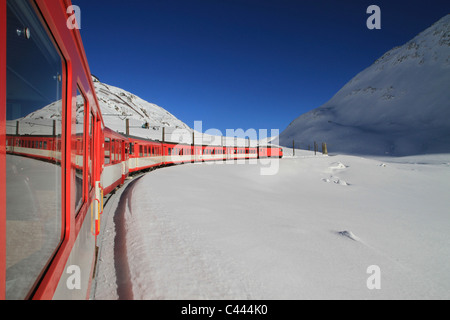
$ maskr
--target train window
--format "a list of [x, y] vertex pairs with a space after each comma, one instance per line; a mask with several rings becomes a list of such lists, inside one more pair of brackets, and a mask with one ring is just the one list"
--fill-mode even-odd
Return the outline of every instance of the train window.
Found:
[[[25, 157], [15, 154], [13, 148], [6, 156], [6, 287], [6, 299], [12, 300], [29, 298], [34, 287], [61, 242], [62, 221], [61, 199], [62, 175], [61, 165], [55, 155], [59, 149], [41, 151], [29, 150], [29, 156]], [[54, 140], [61, 134], [62, 112], [61, 95], [63, 62], [59, 53], [28, 0], [6, 0], [7, 45], [6, 88], [6, 135], [17, 136], [21, 141], [24, 135], [32, 136], [42, 144], [43, 137]], [[52, 161], [42, 161], [40, 156]], [[28, 145], [33, 144], [32, 140], [28, 140]]]
[[129, 150], [130, 148], [130, 155], [134, 154], [134, 143], [130, 143]]
[[105, 138], [104, 147], [104, 163], [106, 164], [110, 164], [110, 138]]
[[86, 104], [84, 96], [81, 93], [78, 86], [74, 103], [72, 104], [72, 108], [75, 119], [75, 134], [71, 139], [76, 141], [75, 143], [75, 148], [72, 149], [72, 188], [73, 188], [71, 197], [75, 200], [74, 203], [75, 212], [78, 212], [83, 202], [84, 160], [84, 156], [85, 152], [84, 148], [85, 114]]
[[93, 167], [94, 141], [93, 135], [94, 133], [94, 116], [91, 112], [89, 115], [89, 132], [87, 137], [86, 138], [88, 145], [88, 190], [91, 190], [93, 186]]
[[115, 141], [114, 138], [111, 142], [111, 146], [110, 150], [111, 148], [110, 154], [111, 152], [111, 159], [112, 163], [115, 163]]
[[77, 94], [75, 98], [75, 102], [72, 106], [72, 111], [75, 118], [75, 135], [71, 138], [76, 140], [75, 147], [72, 151], [72, 177], [73, 185], [72, 196], [75, 200], [75, 212], [78, 212], [83, 202], [83, 192], [84, 170], [84, 156], [85, 152], [84, 147], [85, 115], [86, 105], [86, 101], [79, 88], [77, 86]]
[[139, 146], [139, 157], [143, 157], [143, 146], [141, 146], [143, 145]]
[[119, 161], [119, 152], [120, 154], [119, 142], [118, 140], [114, 140], [114, 155], [115, 163], [118, 163]]

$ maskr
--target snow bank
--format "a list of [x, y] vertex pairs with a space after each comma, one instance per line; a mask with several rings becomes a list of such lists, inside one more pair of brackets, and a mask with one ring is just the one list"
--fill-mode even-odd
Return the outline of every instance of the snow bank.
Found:
[[[310, 153], [281, 160], [278, 175], [261, 176], [259, 164], [191, 164], [160, 169], [145, 175], [134, 183], [123, 207], [125, 220], [127, 256], [123, 258], [130, 269], [129, 282], [135, 299], [421, 299], [450, 299], [450, 275], [447, 268], [450, 263], [450, 220], [448, 191], [450, 183], [450, 155], [414, 157], [390, 159], [372, 159], [350, 156], [314, 156]], [[117, 209], [120, 196], [115, 196], [104, 213], [100, 259], [94, 299], [118, 299], [114, 249], [117, 228], [113, 214]], [[381, 288], [370, 290], [367, 283], [374, 265], [379, 267]], [[348, 183], [327, 183], [326, 179], [337, 179]]]

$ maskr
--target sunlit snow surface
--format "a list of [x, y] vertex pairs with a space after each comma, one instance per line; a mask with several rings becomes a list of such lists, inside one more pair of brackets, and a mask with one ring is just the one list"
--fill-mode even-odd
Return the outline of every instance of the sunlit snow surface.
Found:
[[406, 43], [387, 52], [370, 66], [355, 76], [325, 104], [307, 113], [301, 115], [290, 124], [280, 135], [280, 145], [292, 146], [293, 141], [301, 148], [306, 148], [314, 142], [327, 142], [329, 152], [364, 155], [390, 155], [399, 156], [450, 152], [450, 127], [448, 121], [450, 114], [450, 14], [447, 15]]
[[[119, 193], [107, 203], [102, 223], [102, 238], [97, 280], [94, 286], [96, 299], [364, 299], [450, 299], [450, 232], [450, 198], [448, 192], [450, 185], [450, 155], [441, 155], [399, 158], [366, 158], [339, 155], [330, 157], [298, 150], [293, 159], [286, 149], [287, 158], [280, 160], [278, 174], [266, 176], [260, 174], [261, 164], [188, 164], [156, 170], [132, 182], [124, 198]], [[380, 266], [381, 289], [368, 290], [367, 281], [371, 274], [366, 272], [370, 265]], [[118, 241], [126, 241], [125, 254], [117, 252]], [[117, 268], [129, 268], [125, 277]], [[129, 293], [124, 295], [123, 286], [128, 286]]]

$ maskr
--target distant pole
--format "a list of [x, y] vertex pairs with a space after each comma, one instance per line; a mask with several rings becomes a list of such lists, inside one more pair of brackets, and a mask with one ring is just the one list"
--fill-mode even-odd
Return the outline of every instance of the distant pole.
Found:
[[19, 121], [16, 121], [16, 135], [19, 135]]
[[195, 133], [193, 130], [192, 135], [192, 144], [194, 147], [195, 143]]
[[162, 127], [162, 142], [165, 142], [165, 127]]
[[295, 140], [293, 140], [293, 156], [295, 156]]
[[315, 140], [314, 142], [314, 153], [316, 156], [317, 148], [317, 144]]
[[322, 143], [322, 154], [327, 155], [328, 155], [327, 147], [326, 143]]
[[56, 137], [56, 120], [53, 120], [53, 132], [52, 132], [54, 137]]
[[129, 120], [127, 117], [126, 122], [126, 135], [129, 135]]

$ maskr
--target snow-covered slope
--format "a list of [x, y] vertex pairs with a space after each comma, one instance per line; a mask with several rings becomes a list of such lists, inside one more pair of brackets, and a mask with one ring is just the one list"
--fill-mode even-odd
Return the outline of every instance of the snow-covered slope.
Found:
[[[237, 164], [229, 163], [188, 164], [154, 172], [133, 180], [108, 201], [102, 219], [98, 271], [94, 286], [95, 300], [131, 298], [122, 295], [124, 284], [128, 285], [134, 299], [284, 299], [450, 299], [450, 232], [448, 185], [450, 180], [450, 155], [426, 155], [406, 157], [373, 159], [344, 155], [328, 157], [297, 149], [296, 158], [280, 159], [277, 175], [264, 176], [259, 173], [268, 164]], [[369, 267], [374, 265], [380, 268], [380, 289], [371, 289], [367, 284], [374, 274]], [[127, 254], [121, 254], [114, 247], [124, 240]], [[126, 266], [129, 272], [125, 278], [119, 268]]]
[[[156, 104], [150, 103], [125, 90], [109, 85], [100, 82], [97, 78], [93, 77], [95, 89], [104, 121], [105, 126], [122, 133], [126, 133], [126, 119], [129, 119], [129, 131], [130, 135], [138, 136], [144, 138], [158, 140], [162, 140], [162, 128], [165, 128], [165, 141], [186, 142], [191, 143], [192, 137], [192, 129], [187, 125], [166, 110]], [[7, 134], [16, 134], [17, 121], [19, 124], [19, 134], [38, 134], [51, 135], [53, 131], [53, 120], [57, 121], [56, 134], [61, 134], [60, 122], [62, 118], [61, 111], [61, 99], [53, 103], [31, 113], [24, 117], [7, 121]], [[83, 107], [83, 99], [80, 94], [77, 98], [77, 124], [82, 127]]]
[[[125, 132], [126, 128], [126, 119], [129, 119], [130, 130], [130, 134], [146, 138], [162, 140], [162, 128], [165, 127], [166, 140], [172, 140], [172, 134], [184, 134], [191, 139], [191, 135], [192, 129], [187, 125], [163, 108], [155, 104], [148, 102], [125, 90], [109, 85], [102, 83], [93, 76], [96, 91], [103, 117], [106, 126], [116, 131]], [[174, 137], [175, 142], [180, 139]], [[148, 123], [148, 127], [144, 126]]]
[[305, 146], [314, 142], [327, 142], [329, 151], [358, 154], [391, 155], [404, 155], [449, 152], [450, 148], [450, 13], [402, 46], [390, 50], [377, 60], [369, 67], [357, 75], [338, 92], [325, 104], [295, 119], [280, 136], [280, 144], [291, 147], [293, 139], [299, 145]]

